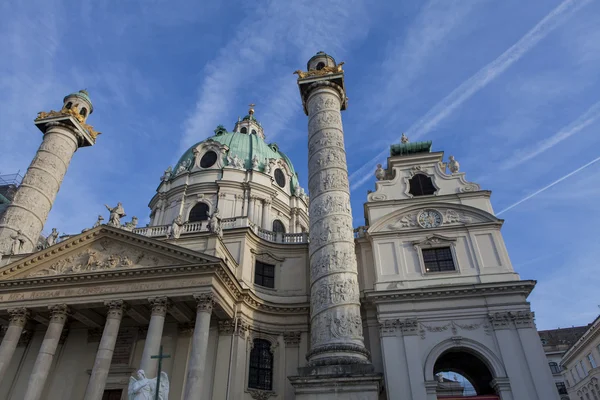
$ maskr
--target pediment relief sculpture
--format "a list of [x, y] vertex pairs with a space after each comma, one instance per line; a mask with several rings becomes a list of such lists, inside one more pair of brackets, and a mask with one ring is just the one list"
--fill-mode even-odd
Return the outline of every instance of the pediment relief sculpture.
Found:
[[421, 248], [434, 246], [445, 245], [452, 245], [456, 243], [457, 239], [444, 236], [440, 235], [432, 235], [420, 241], [416, 241], [412, 243], [414, 247], [421, 247]]
[[492, 215], [482, 210], [474, 209], [466, 209], [456, 206], [441, 205], [439, 206], [414, 208], [389, 215], [378, 222], [369, 229], [369, 233], [378, 232], [419, 229], [428, 229], [449, 226], [457, 226], [500, 221]]
[[172, 264], [181, 264], [180, 260], [165, 256], [159, 253], [150, 252], [122, 243], [106, 239], [102, 239], [83, 249], [74, 251], [74, 252], [52, 262], [48, 265], [35, 269], [23, 277], [38, 277], [111, 270], [133, 268], [164, 266]]

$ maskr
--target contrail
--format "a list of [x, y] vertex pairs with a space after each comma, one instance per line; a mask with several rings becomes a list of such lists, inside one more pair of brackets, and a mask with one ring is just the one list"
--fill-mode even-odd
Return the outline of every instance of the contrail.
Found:
[[600, 157], [598, 157], [581, 167], [558, 179], [550, 184], [535, 192], [529, 195], [515, 203], [495, 214], [499, 215], [515, 207], [537, 195], [552, 187], [575, 174], [590, 166], [599, 161], [600, 161]]
[[[496, 78], [508, 68], [522, 57], [539, 42], [573, 14], [586, 5], [592, 0], [565, 0], [547, 15], [517, 42], [496, 59], [481, 69], [474, 75], [464, 82], [436, 105], [405, 132], [411, 139], [415, 139], [430, 131], [472, 96]], [[376, 162], [384, 163], [388, 150], [387, 148], [350, 175], [350, 181], [359, 179], [351, 185], [351, 189], [356, 189], [371, 178]]]
[[501, 169], [506, 170], [517, 166], [533, 158], [551, 148], [565, 139], [579, 132], [595, 122], [600, 116], [600, 101], [590, 107], [584, 114], [580, 115], [577, 119], [561, 129], [557, 133], [535, 145], [535, 150], [524, 153], [522, 152], [517, 152], [514, 156], [507, 160], [502, 164]]

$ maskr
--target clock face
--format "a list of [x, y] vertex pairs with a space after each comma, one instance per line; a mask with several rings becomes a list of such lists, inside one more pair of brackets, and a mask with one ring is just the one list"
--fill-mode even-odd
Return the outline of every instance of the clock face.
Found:
[[438, 211], [430, 209], [428, 209], [420, 212], [417, 218], [418, 224], [424, 228], [432, 228], [437, 227], [441, 225], [443, 221], [442, 215]]

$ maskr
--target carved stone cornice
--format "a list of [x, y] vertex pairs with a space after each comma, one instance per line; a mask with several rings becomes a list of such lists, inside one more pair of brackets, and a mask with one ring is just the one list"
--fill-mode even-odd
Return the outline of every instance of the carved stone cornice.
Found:
[[276, 393], [272, 391], [261, 390], [257, 389], [248, 389], [246, 390], [254, 400], [266, 400], [271, 397], [276, 395]]
[[107, 311], [107, 319], [110, 318], [117, 319], [121, 319], [126, 308], [126, 304], [121, 300], [113, 300], [109, 301], [106, 301], [105, 304], [108, 310]]
[[417, 318], [409, 318], [404, 320], [396, 319], [390, 319], [381, 321], [379, 325], [380, 334], [382, 337], [389, 336], [395, 336], [396, 334], [401, 332], [405, 336], [410, 336], [418, 334], [418, 328], [419, 324]]
[[235, 320], [222, 320], [218, 322], [219, 332], [220, 335], [229, 335], [234, 334], [241, 337], [245, 337], [248, 331], [250, 326], [249, 322], [244, 319], [238, 316], [236, 325]]
[[197, 312], [203, 312], [212, 313], [212, 311], [216, 301], [213, 293], [204, 293], [200, 294], [196, 294], [192, 297], [196, 300]]
[[24, 327], [28, 319], [30, 318], [31, 314], [29, 310], [25, 308], [17, 308], [13, 309], [9, 309], [8, 312], [10, 316], [9, 324], [12, 326]]
[[495, 330], [517, 328], [517, 329], [524, 328], [529, 328], [534, 327], [534, 313], [530, 311], [510, 311], [506, 312], [498, 312], [487, 315], [489, 320]]
[[466, 297], [474, 295], [487, 295], [500, 294], [504, 295], [513, 294], [521, 294], [527, 296], [531, 293], [535, 285], [535, 281], [528, 280], [505, 283], [491, 283], [472, 285], [457, 285], [450, 287], [445, 286], [441, 287], [428, 287], [413, 289], [401, 289], [381, 291], [366, 291], [365, 298], [368, 302], [376, 304], [380, 303], [404, 301], [413, 301], [421, 299], [444, 299], [462, 297]]
[[166, 317], [167, 310], [169, 306], [169, 299], [165, 296], [156, 297], [150, 298], [148, 300], [152, 308], [152, 316], [157, 316]]
[[301, 339], [301, 332], [299, 331], [293, 331], [291, 332], [284, 332], [283, 334], [284, 342], [287, 348], [288, 347], [298, 347], [300, 343]]

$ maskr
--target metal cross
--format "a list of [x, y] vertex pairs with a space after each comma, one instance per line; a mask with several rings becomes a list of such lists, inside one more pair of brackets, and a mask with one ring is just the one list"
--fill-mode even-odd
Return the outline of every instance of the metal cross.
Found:
[[158, 359], [158, 363], [157, 378], [156, 387], [155, 400], [159, 400], [160, 386], [160, 381], [162, 365], [162, 360], [166, 358], [170, 358], [172, 356], [165, 354], [163, 354], [163, 346], [161, 345], [159, 350], [159, 354], [154, 356], [151, 356], [151, 359]]

